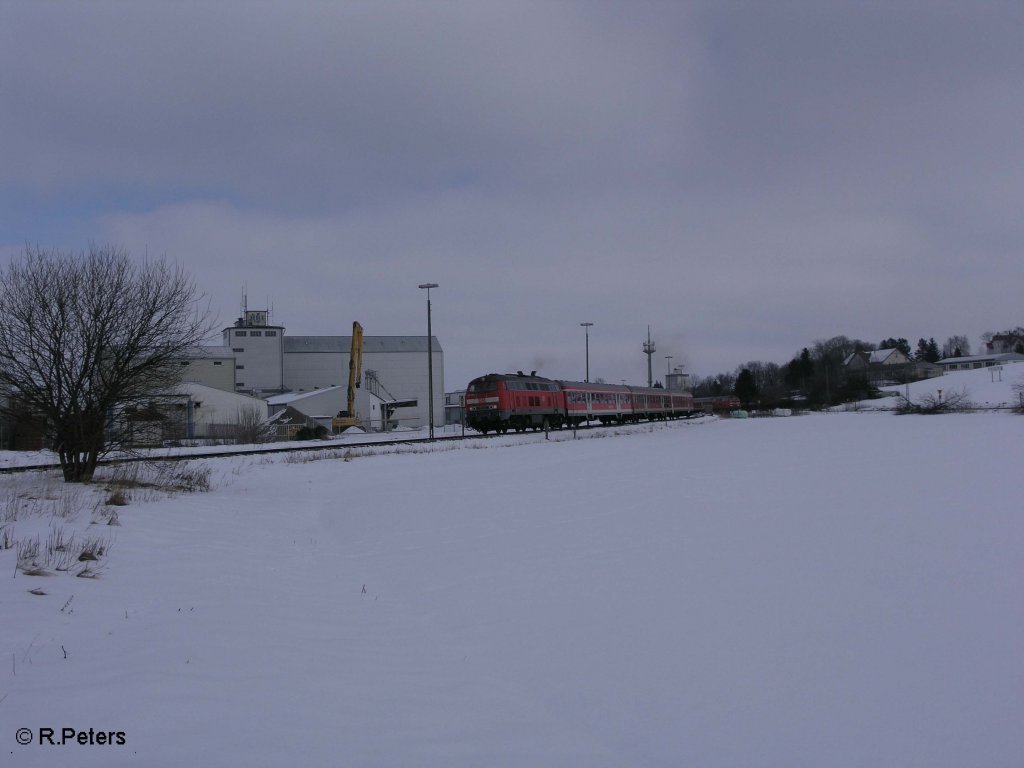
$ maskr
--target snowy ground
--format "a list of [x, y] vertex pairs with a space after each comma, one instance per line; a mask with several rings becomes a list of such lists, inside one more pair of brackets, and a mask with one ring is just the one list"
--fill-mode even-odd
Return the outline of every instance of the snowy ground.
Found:
[[[15, 766], [930, 766], [1019, 766], [1024, 752], [1024, 522], [1019, 484], [1024, 418], [1007, 413], [924, 417], [849, 413], [772, 419], [724, 420], [552, 436], [532, 435], [440, 446], [442, 451], [291, 463], [282, 457], [208, 460], [212, 491], [168, 497], [141, 488], [118, 513], [119, 526], [105, 525], [101, 491], [76, 517], [19, 519], [13, 526], [74, 527], [78, 534], [108, 537], [99, 579], [15, 574], [14, 548], [0, 552], [0, 750]], [[39, 728], [122, 732], [124, 745], [38, 745]], [[1, 477], [7, 499], [32, 493], [60, 506], [61, 486], [33, 476]], [[28, 728], [34, 743], [19, 747], [16, 729]]]

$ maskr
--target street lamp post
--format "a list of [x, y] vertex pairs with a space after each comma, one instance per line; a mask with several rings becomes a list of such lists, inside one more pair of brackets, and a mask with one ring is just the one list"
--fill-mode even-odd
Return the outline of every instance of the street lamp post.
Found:
[[585, 382], [589, 383], [589, 328], [595, 324], [591, 322], [584, 322], [579, 324], [585, 328], [586, 360], [586, 367]]
[[433, 441], [434, 435], [433, 385], [432, 370], [432, 343], [431, 310], [430, 289], [439, 287], [437, 283], [425, 283], [418, 286], [421, 289], [426, 289], [427, 293], [427, 341], [428, 363], [428, 397], [429, 439]]

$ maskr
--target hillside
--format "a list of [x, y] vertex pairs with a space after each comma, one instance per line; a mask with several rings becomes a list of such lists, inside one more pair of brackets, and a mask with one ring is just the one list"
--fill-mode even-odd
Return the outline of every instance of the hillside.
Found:
[[989, 368], [949, 372], [940, 377], [917, 382], [908, 385], [881, 387], [882, 391], [892, 392], [904, 397], [908, 391], [912, 402], [925, 395], [935, 396], [940, 389], [947, 394], [965, 392], [968, 400], [982, 408], [1009, 407], [1018, 407], [1021, 403], [1020, 394], [1013, 389], [1014, 384], [1024, 385], [1024, 364], [1016, 363]]

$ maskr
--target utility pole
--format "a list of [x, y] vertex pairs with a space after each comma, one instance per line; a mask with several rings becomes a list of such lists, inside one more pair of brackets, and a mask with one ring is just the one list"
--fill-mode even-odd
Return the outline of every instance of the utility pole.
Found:
[[583, 322], [579, 324], [585, 328], [585, 366], [586, 364], [585, 373], [585, 382], [589, 384], [589, 327], [591, 327], [595, 324], [592, 322]]
[[432, 341], [431, 312], [430, 289], [439, 287], [437, 283], [425, 283], [418, 286], [421, 289], [426, 289], [427, 293], [427, 348], [428, 370], [428, 398], [429, 440], [434, 440], [433, 376], [432, 375]]

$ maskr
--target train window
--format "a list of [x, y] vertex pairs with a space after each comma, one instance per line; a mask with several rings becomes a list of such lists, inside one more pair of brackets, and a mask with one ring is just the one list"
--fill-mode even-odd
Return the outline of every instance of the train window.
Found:
[[493, 382], [486, 382], [474, 383], [469, 386], [469, 391], [474, 393], [481, 392], [492, 392], [497, 390], [497, 383], [492, 381]]

